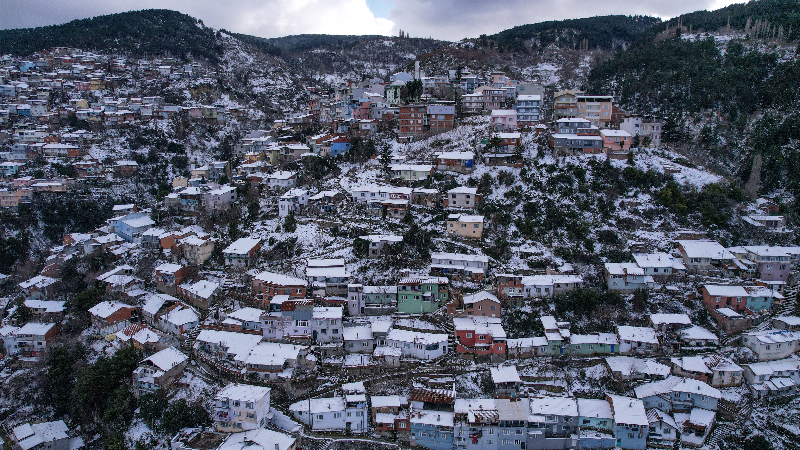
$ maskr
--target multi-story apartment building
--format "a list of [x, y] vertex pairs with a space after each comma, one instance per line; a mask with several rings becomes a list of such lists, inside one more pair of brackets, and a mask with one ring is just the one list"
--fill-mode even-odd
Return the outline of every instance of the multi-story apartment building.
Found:
[[432, 312], [439, 308], [449, 300], [449, 279], [444, 277], [410, 276], [401, 279], [397, 284], [398, 312], [413, 314]]
[[591, 124], [597, 127], [603, 127], [607, 128], [611, 126], [613, 100], [613, 96], [577, 95], [576, 94], [575, 99], [577, 107], [577, 112], [576, 117], [589, 120]]
[[559, 91], [554, 94], [553, 115], [554, 120], [565, 118], [577, 117], [578, 112], [577, 101], [577, 96], [585, 93], [580, 90], [562, 90], [564, 91]]
[[217, 393], [214, 399], [214, 408], [213, 417], [216, 430], [220, 432], [239, 432], [263, 428], [269, 420], [270, 398], [270, 388], [245, 384], [231, 383]]
[[517, 112], [517, 123], [520, 128], [530, 128], [537, 124], [540, 120], [541, 95], [518, 95], [515, 108]]

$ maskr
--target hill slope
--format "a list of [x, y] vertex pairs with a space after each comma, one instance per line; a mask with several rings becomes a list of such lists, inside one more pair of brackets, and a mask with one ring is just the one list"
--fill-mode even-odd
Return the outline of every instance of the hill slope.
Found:
[[64, 24], [34, 28], [20, 29], [0, 30], [0, 54], [28, 55], [34, 52], [56, 47], [69, 47], [108, 52], [122, 52], [137, 56], [152, 55], [168, 55], [179, 58], [194, 57], [216, 62], [222, 52], [222, 47], [216, 38], [215, 32], [196, 19], [176, 11], [164, 10], [142, 10], [75, 20]]
[[517, 26], [487, 37], [497, 41], [500, 46], [507, 46], [513, 48], [519, 48], [514, 42], [535, 40], [541, 48], [553, 43], [565, 48], [577, 48], [583, 43], [589, 49], [600, 48], [606, 50], [613, 49], [614, 43], [629, 43], [634, 41], [640, 34], [661, 22], [658, 18], [646, 16], [633, 16], [612, 15], [587, 18], [556, 21], [549, 21]]

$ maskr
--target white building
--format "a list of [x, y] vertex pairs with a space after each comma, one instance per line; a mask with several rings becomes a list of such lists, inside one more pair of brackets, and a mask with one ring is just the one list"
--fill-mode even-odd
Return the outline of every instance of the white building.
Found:
[[448, 334], [426, 333], [396, 329], [391, 329], [387, 335], [386, 342], [388, 347], [399, 348], [403, 357], [421, 360], [431, 360], [441, 356], [448, 351]]
[[742, 337], [743, 344], [755, 353], [759, 361], [769, 361], [787, 358], [800, 349], [800, 332], [770, 329], [768, 330], [744, 333]]
[[270, 408], [270, 388], [245, 384], [231, 383], [222, 390], [215, 396], [213, 418], [217, 432], [238, 432], [263, 428], [268, 422], [271, 417]]
[[311, 399], [299, 401], [289, 406], [289, 410], [295, 418], [308, 425], [314, 431], [341, 431], [357, 433], [362, 433], [368, 431], [368, 412], [366, 406], [366, 394], [349, 394], [344, 397], [338, 397]]
[[291, 213], [295, 215], [305, 208], [307, 205], [309, 197], [309, 191], [305, 189], [291, 189], [282, 195], [278, 200], [279, 217], [286, 217]]

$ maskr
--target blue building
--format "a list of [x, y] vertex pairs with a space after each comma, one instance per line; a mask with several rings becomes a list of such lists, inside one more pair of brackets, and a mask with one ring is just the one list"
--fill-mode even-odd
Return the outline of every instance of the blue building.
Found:
[[454, 426], [454, 413], [449, 411], [422, 410], [412, 412], [410, 419], [410, 437], [413, 445], [422, 447], [433, 450], [453, 450]]

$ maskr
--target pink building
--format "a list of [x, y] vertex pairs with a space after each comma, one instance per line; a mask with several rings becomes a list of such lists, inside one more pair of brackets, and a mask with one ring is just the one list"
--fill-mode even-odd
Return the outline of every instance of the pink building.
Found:
[[601, 129], [600, 134], [603, 139], [603, 150], [609, 158], [620, 159], [626, 159], [629, 153], [632, 141], [632, 136], [626, 131], [621, 130]]
[[492, 129], [496, 131], [512, 131], [517, 129], [517, 111], [513, 109], [497, 109], [492, 111], [491, 116]]

